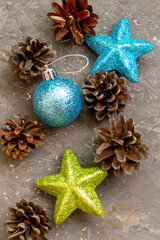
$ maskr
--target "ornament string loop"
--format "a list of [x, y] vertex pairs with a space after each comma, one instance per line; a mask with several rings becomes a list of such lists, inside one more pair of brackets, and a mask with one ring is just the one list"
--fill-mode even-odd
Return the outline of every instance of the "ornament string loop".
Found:
[[51, 63], [50, 63], [46, 66], [49, 66], [55, 63], [56, 63], [56, 62], [68, 57], [81, 57], [86, 59], [86, 62], [85, 67], [84, 65], [81, 69], [74, 71], [68, 72], [64, 71], [66, 72], [61, 72], [59, 73], [72, 74], [77, 74], [83, 71], [89, 64], [89, 60], [87, 56], [80, 54], [68, 54], [70, 55], [66, 55], [59, 58], [55, 60]]
[[[119, 205], [113, 209], [110, 214], [106, 215], [102, 215], [101, 217], [105, 223], [106, 222], [107, 224], [114, 225], [122, 225], [126, 223], [130, 220], [132, 213], [132, 212], [129, 206], [125, 205]], [[104, 217], [108, 217], [111, 216], [114, 211], [118, 208], [120, 207], [125, 207], [129, 210], [130, 214], [127, 220], [123, 222], [117, 223], [112, 223], [106, 220]]]

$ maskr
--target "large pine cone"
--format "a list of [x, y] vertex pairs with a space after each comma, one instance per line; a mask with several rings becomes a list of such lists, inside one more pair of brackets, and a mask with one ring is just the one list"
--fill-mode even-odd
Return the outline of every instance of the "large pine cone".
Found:
[[14, 66], [16, 71], [18, 71], [20, 79], [21, 79], [25, 80], [28, 84], [34, 83], [33, 82], [38, 79], [41, 78], [42, 73], [45, 69], [45, 65], [50, 63], [55, 57], [56, 55], [56, 51], [52, 49], [51, 45], [48, 46], [47, 43], [40, 40], [29, 37], [24, 38], [26, 39], [20, 39], [16, 45], [11, 46], [11, 51], [12, 49], [13, 55], [10, 59], [11, 63], [13, 63]]
[[115, 125], [112, 118], [110, 121], [110, 128], [103, 127], [99, 127], [95, 128], [95, 132], [97, 133], [101, 140], [101, 145], [97, 148], [96, 153], [95, 162], [102, 162], [102, 170], [108, 170], [112, 168], [114, 175], [119, 176], [123, 170], [126, 174], [131, 175], [133, 171], [138, 169], [142, 160], [146, 158], [148, 149], [145, 145], [141, 144], [142, 138], [140, 134], [135, 132], [134, 124], [132, 119], [130, 119], [125, 122], [125, 119], [122, 115]]
[[55, 29], [54, 33], [56, 41], [57, 40], [61, 40], [64, 36], [69, 35], [69, 36], [74, 44], [77, 44], [82, 45], [85, 39], [87, 33], [90, 36], [95, 36], [96, 34], [94, 30], [93, 29], [97, 24], [98, 15], [97, 15], [93, 13], [93, 9], [91, 5], [88, 5], [88, 0], [62, 0], [62, 4], [59, 4], [55, 2], [52, 3], [52, 8], [57, 12], [55, 13], [52, 12], [48, 13], [48, 17], [54, 21], [54, 24], [50, 26]]
[[88, 76], [83, 87], [83, 91], [84, 97], [87, 103], [88, 108], [94, 113], [97, 120], [100, 121], [104, 119], [106, 117], [110, 117], [117, 113], [124, 110], [126, 104], [130, 99], [129, 92], [130, 90], [128, 86], [127, 88], [126, 82], [126, 78], [122, 77], [123, 76], [119, 77], [115, 72], [116, 71], [108, 72], [104, 70], [101, 73], [97, 71], [95, 71], [92, 78], [92, 75], [88, 75]]
[[1, 139], [1, 144], [3, 145], [7, 155], [9, 156], [11, 155], [14, 159], [18, 158], [21, 159], [25, 156], [26, 156], [32, 151], [36, 148], [41, 146], [41, 142], [39, 141], [43, 138], [43, 134], [39, 132], [38, 122], [29, 120], [27, 116], [24, 116], [20, 114], [18, 114], [17, 118], [20, 119], [20, 124], [16, 122], [13, 120], [7, 120], [4, 122], [7, 128], [3, 129], [2, 128], [2, 133], [0, 135]]
[[48, 240], [48, 239], [45, 234], [46, 234], [53, 228], [47, 223], [51, 221], [51, 219], [47, 216], [46, 212], [41, 206], [37, 205], [36, 205], [32, 202], [28, 202], [23, 199], [19, 202], [21, 203], [17, 203], [15, 207], [10, 207], [9, 210], [12, 214], [12, 219], [5, 222], [5, 224], [7, 231], [11, 234], [8, 238], [8, 240]]

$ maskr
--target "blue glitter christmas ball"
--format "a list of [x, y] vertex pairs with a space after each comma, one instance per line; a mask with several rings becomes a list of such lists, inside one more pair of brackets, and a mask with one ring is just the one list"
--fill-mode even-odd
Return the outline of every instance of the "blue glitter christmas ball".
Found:
[[56, 78], [45, 81], [40, 84], [37, 88], [34, 94], [33, 99], [33, 107], [35, 112], [40, 120], [45, 124], [52, 126], [58, 127], [66, 125], [70, 123], [76, 119], [80, 112], [82, 104], [82, 100], [80, 91], [79, 90], [75, 84], [71, 81], [65, 78], [60, 77], [56, 77]]

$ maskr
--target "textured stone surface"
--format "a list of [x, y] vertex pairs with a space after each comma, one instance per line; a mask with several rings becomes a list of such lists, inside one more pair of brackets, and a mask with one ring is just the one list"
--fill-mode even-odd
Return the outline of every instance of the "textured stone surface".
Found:
[[[110, 212], [113, 208], [119, 204], [127, 204], [134, 210], [132, 218], [127, 224], [120, 226], [111, 226], [103, 222], [101, 218], [90, 215], [79, 210], [74, 212], [68, 220], [57, 227], [52, 223], [54, 228], [48, 235], [49, 240], [57, 239], [64, 240], [70, 239], [73, 240], [118, 240], [122, 238], [124, 240], [154, 240], [160, 238], [160, 221], [159, 212], [160, 190], [160, 175], [159, 171], [160, 167], [159, 157], [160, 141], [160, 120], [159, 116], [160, 108], [160, 76], [159, 72], [160, 56], [160, 5], [159, 0], [114, 0], [110, 1], [98, 0], [89, 1], [93, 4], [96, 13], [101, 15], [97, 29], [97, 34], [110, 34], [113, 28], [120, 18], [126, 17], [130, 20], [132, 37], [148, 41], [155, 44], [155, 50], [147, 55], [141, 57], [138, 61], [139, 67], [139, 82], [136, 84], [128, 83], [132, 90], [132, 101], [127, 107], [124, 114], [127, 118], [132, 117], [136, 124], [136, 130], [142, 133], [144, 143], [150, 147], [149, 154], [149, 158], [143, 162], [140, 171], [136, 172], [130, 177], [123, 175], [117, 178], [111, 175], [97, 188], [97, 192], [106, 213]], [[41, 192], [38, 194], [34, 184], [37, 179], [54, 173], [58, 173], [64, 149], [70, 148], [74, 151], [79, 160], [82, 167], [90, 167], [94, 166], [92, 152], [95, 147], [96, 139], [93, 129], [97, 124], [96, 120], [89, 113], [84, 104], [81, 114], [75, 122], [68, 126], [60, 128], [53, 128], [42, 125], [43, 130], [46, 135], [42, 148], [38, 149], [24, 159], [16, 161], [8, 158], [2, 150], [0, 150], [0, 240], [6, 240], [8, 235], [3, 227], [3, 223], [8, 217], [8, 212], [7, 208], [23, 198], [29, 201], [31, 200], [47, 209], [48, 214], [52, 217], [54, 206], [54, 198]], [[37, 84], [31, 87], [27, 87], [19, 81], [15, 73], [11, 72], [8, 62], [8, 58], [10, 55], [10, 45], [15, 43], [18, 38], [29, 35], [35, 37], [42, 37], [56, 49], [58, 57], [67, 54], [77, 53], [84, 54], [90, 59], [90, 66], [76, 76], [71, 74], [59, 74], [63, 77], [66, 77], [74, 81], [81, 90], [83, 81], [97, 57], [95, 53], [85, 45], [73, 47], [70, 42], [58, 43], [53, 40], [53, 33], [49, 26], [51, 22], [45, 15], [51, 10], [50, 3], [53, 1], [41, 0], [0, 0], [0, 7], [0, 110], [0, 123], [2, 127], [4, 119], [9, 118], [13, 118], [17, 112], [28, 114], [31, 118], [36, 119], [32, 105], [32, 97]], [[68, 70], [66, 61], [72, 69], [77, 69], [85, 64], [82, 58], [73, 58], [69, 60], [67, 58], [56, 63], [57, 72]], [[119, 208], [118, 212], [108, 219], [113, 222], [125, 220], [128, 216], [127, 210]], [[85, 232], [80, 232], [84, 227], [86, 228]], [[102, 123], [108, 124], [107, 119]]]

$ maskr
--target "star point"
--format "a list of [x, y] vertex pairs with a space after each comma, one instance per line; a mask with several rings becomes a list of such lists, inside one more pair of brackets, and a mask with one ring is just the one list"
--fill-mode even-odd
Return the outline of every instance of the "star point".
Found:
[[71, 150], [67, 149], [64, 154], [62, 161], [60, 173], [58, 174], [38, 179], [36, 183], [37, 187], [47, 193], [57, 197], [54, 214], [54, 220], [57, 225], [65, 221], [70, 215], [74, 211], [78, 208], [86, 212], [94, 215], [99, 216], [103, 215], [103, 209], [99, 199], [94, 189], [104, 180], [107, 175], [107, 171], [103, 171], [98, 167], [87, 168], [83, 169], [80, 165], [75, 155]]
[[105, 70], [109, 71], [116, 70], [124, 76], [131, 82], [138, 82], [138, 73], [136, 59], [141, 56], [148, 53], [154, 49], [154, 45], [151, 43], [142, 40], [136, 39], [131, 38], [130, 27], [129, 29], [130, 24], [127, 18], [122, 18], [117, 24], [113, 30], [110, 36], [104, 36], [98, 35], [94, 37], [86, 36], [86, 42], [89, 47], [99, 55], [99, 56], [93, 65], [91, 69], [92, 76], [95, 70], [100, 71]]

